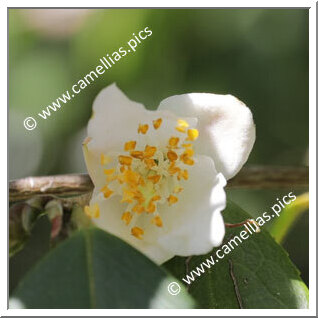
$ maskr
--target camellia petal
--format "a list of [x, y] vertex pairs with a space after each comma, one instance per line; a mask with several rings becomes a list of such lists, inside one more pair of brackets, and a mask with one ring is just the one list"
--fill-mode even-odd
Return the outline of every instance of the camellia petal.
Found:
[[[126, 205], [122, 203], [120, 196], [115, 196], [107, 200], [96, 190], [90, 204], [95, 209], [97, 204], [101, 212], [99, 217], [91, 219], [95, 225], [122, 239], [139, 250], [160, 265], [175, 255], [183, 256], [203, 254], [209, 252], [212, 248], [221, 244], [225, 232], [223, 219], [220, 212], [225, 208], [226, 200], [224, 189], [226, 182], [224, 177], [216, 172], [212, 159], [206, 156], [198, 156], [195, 158], [196, 164], [189, 168], [189, 178], [191, 182], [183, 182], [183, 190], [179, 196], [178, 203], [170, 206], [166, 203], [158, 207], [158, 215], [162, 221], [162, 227], [155, 226], [150, 220], [153, 219], [153, 215], [145, 214], [141, 215], [132, 219], [128, 219], [129, 226], [122, 221], [122, 217], [126, 211]], [[142, 240], [131, 235], [130, 228], [138, 227], [144, 231]]]
[[[89, 121], [87, 131], [87, 137], [83, 143], [83, 151], [86, 164], [89, 173], [95, 186], [99, 187], [103, 184], [105, 177], [103, 174], [104, 169], [107, 164], [111, 165], [114, 157], [125, 148], [125, 144], [139, 140], [138, 147], [145, 147], [149, 138], [154, 146], [159, 146], [166, 143], [166, 136], [177, 136], [181, 134], [174, 127], [177, 125], [178, 117], [169, 111], [148, 111], [142, 104], [129, 100], [123, 92], [114, 84], [112, 84], [101, 91], [93, 102], [93, 113], [92, 117]], [[194, 127], [197, 122], [197, 118], [187, 118], [187, 121]], [[141, 139], [143, 135], [148, 138]]]
[[[205, 254], [222, 242], [225, 230], [221, 211], [225, 208], [226, 200], [224, 189], [226, 182], [222, 172], [228, 177], [234, 174], [246, 160], [255, 137], [252, 117], [248, 109], [233, 97], [208, 94], [193, 94], [171, 97], [161, 103], [161, 110], [149, 111], [141, 104], [131, 101], [113, 84], [101, 91], [93, 103], [93, 115], [88, 124], [88, 136], [83, 143], [83, 149], [86, 165], [95, 187], [90, 204], [83, 209], [95, 225], [119, 237], [133, 246], [158, 264], [162, 263], [176, 255], [185, 256]], [[184, 113], [182, 107], [182, 100], [184, 100]]]
[[226, 197], [224, 189], [226, 181], [222, 174], [216, 172], [213, 161], [210, 157], [200, 155], [195, 158], [196, 164], [189, 169], [189, 178], [191, 182], [185, 184], [184, 190], [179, 196], [178, 204], [170, 207], [160, 207], [160, 212], [166, 231], [162, 234], [158, 240], [160, 245], [167, 250], [179, 256], [198, 255], [208, 253], [212, 248], [221, 244], [225, 233], [225, 227], [221, 212], [225, 208], [226, 202]]
[[213, 158], [217, 171], [221, 172], [227, 179], [233, 177], [241, 168], [248, 158], [255, 140], [255, 127], [252, 114], [248, 107], [242, 102], [233, 96], [204, 93], [192, 93], [180, 95], [172, 96], [165, 99], [159, 105], [158, 110], [169, 110], [180, 116], [198, 117], [198, 128], [200, 135], [195, 145], [196, 152], [207, 155]]
[[120, 238], [137, 249], [158, 264], [160, 264], [173, 257], [175, 254], [168, 250], [163, 248], [157, 243], [157, 239], [160, 235], [160, 232], [149, 222], [149, 228], [150, 230], [147, 234], [147, 239], [140, 240], [131, 235], [131, 233], [128, 229], [127, 225], [123, 222], [121, 217], [125, 212], [125, 205], [121, 204], [119, 196], [115, 196], [108, 200], [104, 200], [98, 191], [94, 191], [94, 194], [90, 203], [90, 206], [94, 206], [97, 204], [101, 212], [99, 218], [92, 218], [92, 222], [98, 227]]
[[147, 112], [142, 104], [129, 100], [121, 90], [117, 88], [116, 84], [113, 84], [103, 89], [94, 100], [93, 107], [93, 114], [88, 124], [87, 133], [91, 140], [88, 145], [89, 150], [102, 153], [112, 151], [120, 151], [124, 142], [129, 139], [134, 140], [137, 138], [138, 134], [136, 127], [138, 127], [138, 123], [147, 121], [148, 119]]

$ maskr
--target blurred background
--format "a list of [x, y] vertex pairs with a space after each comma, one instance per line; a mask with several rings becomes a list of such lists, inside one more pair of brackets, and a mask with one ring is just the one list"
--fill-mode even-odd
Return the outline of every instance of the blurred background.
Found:
[[[209, 92], [235, 95], [251, 108], [257, 128], [257, 137], [255, 145], [247, 164], [272, 165], [308, 165], [309, 112], [308, 89], [308, 10], [302, 9], [97, 9], [90, 9], [9, 9], [9, 179], [33, 176], [86, 172], [81, 149], [81, 143], [86, 134], [85, 128], [91, 115], [92, 102], [102, 88], [114, 82], [132, 99], [144, 104], [150, 109], [155, 109], [161, 100], [172, 95], [193, 92]], [[132, 34], [147, 27], [154, 33], [138, 46], [136, 52], [122, 59], [73, 99], [63, 106], [48, 119], [39, 121], [36, 130], [27, 131], [22, 124], [25, 117], [34, 116], [58, 97], [99, 64], [99, 58], [125, 45], [132, 38]], [[276, 200], [292, 190], [298, 195], [307, 189], [273, 190], [268, 191], [228, 190], [228, 197], [256, 217], [269, 209]], [[308, 213], [304, 213], [284, 242], [284, 246], [301, 272], [304, 281], [308, 284]]]

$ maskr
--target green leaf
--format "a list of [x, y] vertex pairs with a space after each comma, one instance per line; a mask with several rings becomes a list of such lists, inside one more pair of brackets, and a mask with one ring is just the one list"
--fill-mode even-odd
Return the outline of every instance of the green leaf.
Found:
[[167, 288], [169, 283], [177, 280], [136, 250], [117, 238], [101, 230], [94, 228], [79, 231], [46, 255], [22, 280], [13, 294], [14, 299], [23, 304], [27, 308], [190, 308], [194, 306], [194, 302], [183, 287], [178, 295], [169, 294]]
[[[255, 233], [238, 245], [232, 244], [235, 248], [221, 259], [209, 268], [203, 267], [204, 273], [199, 277], [194, 276], [195, 280], [188, 287], [189, 293], [197, 300], [200, 308], [308, 308], [308, 289], [299, 276], [299, 272], [290, 260], [287, 254], [263, 228], [260, 233]], [[234, 203], [228, 202], [227, 207], [223, 213], [226, 223], [239, 223], [251, 217]], [[186, 258], [176, 257], [165, 264], [165, 267], [181, 280], [186, 277]], [[216, 248], [210, 253], [203, 256], [192, 257], [188, 265], [188, 274], [212, 255], [216, 262]], [[223, 244], [227, 242], [242, 231], [244, 227], [227, 230]]]
[[32, 266], [49, 250], [50, 246], [51, 224], [47, 216], [43, 215], [36, 220], [33, 226], [31, 231], [31, 235], [24, 245], [22, 249], [9, 259], [9, 294], [16, 287], [18, 283]]

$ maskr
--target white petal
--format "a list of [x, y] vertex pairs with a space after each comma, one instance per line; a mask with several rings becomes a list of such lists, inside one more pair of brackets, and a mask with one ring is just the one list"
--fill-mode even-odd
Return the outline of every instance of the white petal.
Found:
[[[100, 189], [105, 182], [105, 176], [103, 173], [103, 168], [100, 163], [101, 154], [112, 154], [116, 157], [119, 152], [123, 152], [125, 143], [132, 140], [137, 141], [138, 147], [140, 149], [144, 148], [147, 143], [153, 146], [165, 146], [171, 136], [177, 136], [184, 137], [181, 133], [177, 132], [175, 128], [178, 117], [169, 111], [150, 111], [144, 108], [142, 104], [129, 100], [121, 90], [114, 84], [112, 84], [101, 91], [93, 102], [93, 115], [88, 124], [87, 138], [83, 145], [83, 150], [87, 169], [95, 186]], [[142, 135], [138, 134], [138, 128], [139, 124], [148, 124], [149, 129], [146, 135]], [[154, 130], [152, 126], [152, 121], [159, 118], [163, 120], [160, 129]], [[186, 118], [192, 128], [196, 126], [197, 122], [197, 118]]]
[[121, 90], [117, 88], [116, 84], [112, 84], [101, 91], [94, 100], [93, 107], [93, 115], [88, 124], [88, 135], [91, 139], [88, 146], [91, 151], [109, 152], [110, 151], [122, 151], [123, 143], [129, 140], [135, 140], [138, 135], [137, 131], [139, 123], [142, 123], [148, 119], [148, 113], [142, 104], [129, 100]]
[[[153, 111], [148, 111], [140, 104], [130, 101], [114, 84], [103, 90], [97, 97], [93, 104], [94, 115], [88, 126], [88, 140], [84, 144], [84, 151], [87, 167], [95, 185], [95, 189], [91, 204], [98, 203], [100, 207], [100, 218], [92, 220], [96, 225], [127, 242], [159, 264], [176, 255], [186, 256], [207, 253], [215, 246], [221, 244], [224, 234], [224, 224], [221, 212], [225, 206], [225, 194], [223, 189], [226, 183], [222, 174], [217, 174], [212, 158], [200, 155], [195, 158], [196, 164], [189, 168], [189, 178], [184, 185], [184, 192], [179, 195], [179, 202], [171, 207], [163, 205], [158, 210], [163, 220], [164, 227], [157, 227], [150, 222], [154, 215], [144, 214], [132, 219], [131, 223], [127, 226], [121, 219], [122, 214], [130, 209], [124, 204], [120, 202], [122, 196], [113, 194], [109, 199], [105, 200], [103, 194], [99, 193], [106, 180], [100, 160], [100, 154], [111, 154], [115, 158], [118, 154], [123, 152], [125, 142], [133, 140], [137, 141], [138, 147], [143, 147], [147, 144], [154, 146], [166, 146], [170, 136], [180, 136], [180, 140], [186, 136], [175, 129], [178, 118], [186, 119], [193, 128], [198, 122], [203, 120], [200, 116], [193, 117], [187, 113], [175, 114], [169, 110]], [[149, 129], [146, 135], [138, 134], [138, 124], [145, 124], [152, 125], [152, 121], [159, 118], [163, 119], [160, 129]], [[141, 227], [144, 231], [143, 239], [139, 240], [130, 233], [133, 226]], [[205, 138], [209, 141], [209, 135]]]
[[[166, 143], [168, 136], [175, 135], [179, 135], [175, 128], [178, 117], [169, 111], [148, 111], [142, 104], [129, 100], [123, 92], [114, 83], [101, 91], [94, 100], [93, 107], [93, 115], [88, 124], [87, 136], [91, 139], [87, 146], [90, 151], [108, 153], [106, 152], [122, 151], [125, 142], [132, 140], [136, 140], [140, 139], [140, 134], [138, 134], [138, 128], [139, 124], [149, 124], [149, 129], [147, 135], [151, 144], [155, 143], [161, 140]], [[161, 117], [163, 120], [161, 127], [157, 130], [152, 129], [152, 121]], [[186, 118], [192, 127], [196, 126], [197, 122], [197, 118]]]
[[[131, 235], [130, 230], [131, 226], [127, 226], [121, 219], [122, 214], [125, 212], [125, 204], [121, 204], [119, 196], [114, 196], [106, 200], [102, 198], [102, 195], [95, 190], [90, 204], [92, 205], [98, 203], [100, 210], [100, 217], [92, 219], [92, 222], [98, 227], [115, 236], [120, 238], [135, 248], [148, 257], [157, 264], [161, 264], [175, 255], [173, 253], [163, 248], [157, 244], [157, 236], [160, 232], [150, 224], [146, 230], [147, 235], [144, 239], [140, 240]], [[152, 234], [150, 229], [154, 230]]]
[[96, 153], [89, 151], [88, 147], [89, 139], [88, 137], [82, 144], [82, 148], [86, 165], [87, 169], [88, 172], [90, 176], [95, 187], [99, 189], [102, 187], [105, 182], [105, 176], [103, 172], [103, 168], [100, 163], [100, 153]]
[[225, 208], [226, 202], [226, 198], [224, 188], [226, 181], [222, 174], [216, 172], [212, 159], [209, 157], [200, 155], [195, 158], [196, 164], [189, 169], [189, 178], [184, 184], [184, 190], [179, 196], [179, 201], [170, 207], [166, 206], [161, 206], [159, 212], [162, 217], [165, 232], [158, 240], [159, 244], [164, 248], [179, 256], [198, 255], [208, 253], [212, 248], [221, 244], [225, 233], [225, 229], [221, 211]]
[[158, 108], [160, 110], [169, 110], [180, 116], [197, 117], [200, 136], [195, 143], [196, 153], [204, 154], [212, 157], [215, 163], [216, 169], [220, 172], [228, 179], [234, 176], [241, 168], [248, 158], [255, 140], [255, 128], [251, 111], [245, 104], [236, 98], [230, 95], [221, 95], [205, 93], [192, 93], [190, 94], [178, 95], [167, 98], [161, 102]]

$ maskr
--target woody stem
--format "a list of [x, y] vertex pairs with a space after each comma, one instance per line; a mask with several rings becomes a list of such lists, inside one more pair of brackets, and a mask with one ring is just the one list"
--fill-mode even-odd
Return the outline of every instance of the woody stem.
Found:
[[[14, 202], [24, 200], [36, 195], [46, 195], [65, 196], [82, 195], [92, 192], [94, 186], [90, 178], [87, 174], [71, 174], [67, 175], [44, 176], [36, 177], [31, 177], [9, 181], [9, 201]], [[308, 188], [309, 180], [309, 172], [308, 167], [288, 167], [258, 166], [250, 166], [242, 169], [235, 177], [228, 181], [226, 189], [266, 189], [299, 188]]]

